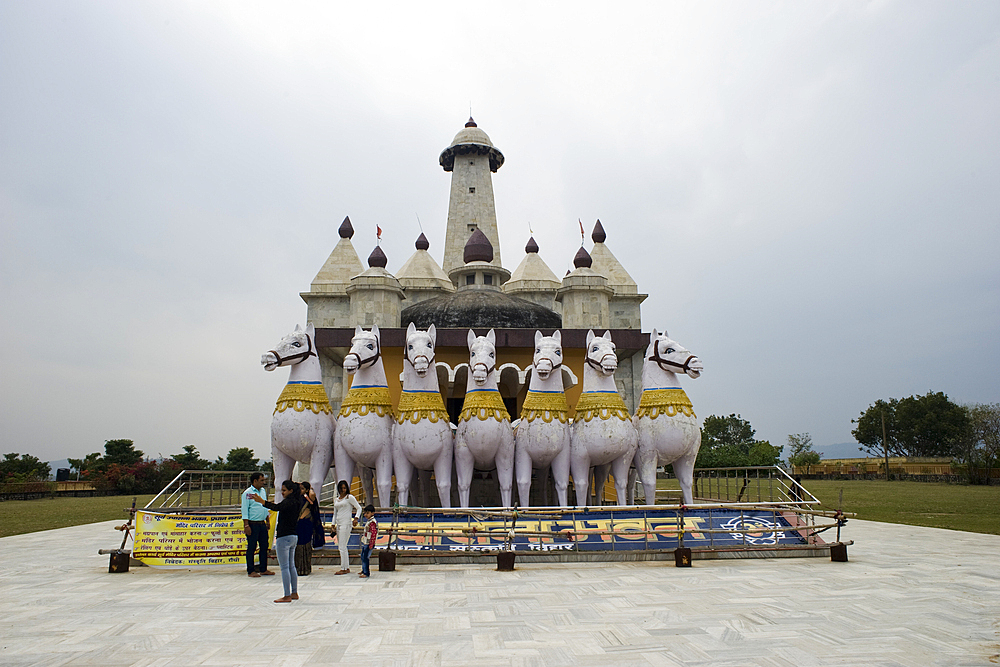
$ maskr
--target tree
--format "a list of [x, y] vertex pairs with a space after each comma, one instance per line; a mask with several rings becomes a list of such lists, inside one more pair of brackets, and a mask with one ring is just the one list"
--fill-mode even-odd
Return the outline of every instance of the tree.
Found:
[[754, 438], [755, 432], [750, 423], [737, 414], [731, 414], [727, 418], [713, 415], [706, 418], [702, 428], [702, 443], [695, 466], [701, 468], [726, 467], [738, 467], [764, 465], [776, 465], [780, 460], [781, 448], [770, 445], [768, 441], [759, 441]]
[[254, 456], [254, 452], [250, 448], [242, 447], [229, 450], [226, 461], [220, 457], [213, 463], [212, 468], [218, 470], [243, 471], [255, 471], [259, 469], [259, 460]]
[[912, 396], [902, 399], [878, 400], [853, 421], [858, 426], [851, 433], [870, 455], [882, 455], [883, 415], [885, 420], [886, 443], [890, 456], [920, 457], [951, 456], [957, 452], [969, 430], [969, 417], [965, 409], [949, 400], [943, 392], [929, 392], [923, 396]]
[[196, 446], [192, 444], [188, 444], [183, 447], [184, 453], [172, 455], [171, 459], [180, 465], [181, 468], [187, 470], [199, 470], [208, 469], [212, 464], [207, 460], [201, 458]]
[[133, 465], [143, 460], [144, 454], [141, 450], [135, 450], [133, 441], [128, 439], [106, 440], [105, 447], [105, 454], [103, 462], [105, 466], [109, 466], [113, 464], [117, 464], [125, 466]]
[[85, 456], [83, 459], [77, 459], [69, 458], [67, 459], [72, 469], [77, 470], [78, 476], [86, 471], [97, 468], [102, 459], [100, 452], [95, 452]]
[[823, 453], [815, 452], [812, 448], [813, 445], [810, 433], [801, 433], [799, 434], [789, 434], [787, 443], [788, 457], [787, 459], [790, 466], [806, 466], [808, 472], [808, 466], [819, 464]]
[[1000, 458], [1000, 404], [966, 404], [965, 409], [969, 419], [969, 429], [956, 457], [965, 465], [970, 483], [989, 483], [992, 473], [992, 469], [996, 467]]
[[29, 454], [7, 453], [0, 463], [0, 482], [16, 482], [47, 481], [51, 472], [51, 468], [47, 462], [43, 462]]

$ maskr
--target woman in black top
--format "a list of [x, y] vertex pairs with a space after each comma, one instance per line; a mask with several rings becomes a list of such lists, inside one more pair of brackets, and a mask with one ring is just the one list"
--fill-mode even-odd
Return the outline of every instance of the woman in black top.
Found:
[[297, 592], [297, 574], [293, 565], [294, 553], [297, 542], [297, 525], [303, 501], [298, 484], [291, 480], [287, 480], [282, 483], [281, 489], [282, 501], [278, 503], [270, 502], [253, 493], [251, 497], [256, 501], [262, 504], [267, 508], [278, 512], [275, 537], [275, 549], [280, 567], [284, 592], [284, 596], [273, 601], [277, 603], [286, 603], [299, 599]]

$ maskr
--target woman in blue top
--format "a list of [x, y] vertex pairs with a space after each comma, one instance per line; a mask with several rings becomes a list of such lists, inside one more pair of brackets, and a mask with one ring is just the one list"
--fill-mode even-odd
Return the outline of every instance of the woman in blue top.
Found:
[[299, 485], [291, 480], [282, 481], [281, 492], [283, 499], [279, 504], [267, 501], [256, 494], [252, 494], [252, 499], [262, 504], [267, 508], [278, 512], [275, 539], [275, 549], [279, 563], [284, 591], [284, 596], [273, 601], [277, 603], [288, 603], [299, 598], [297, 591], [297, 573], [294, 567], [294, 553], [297, 542], [297, 524], [303, 502]]

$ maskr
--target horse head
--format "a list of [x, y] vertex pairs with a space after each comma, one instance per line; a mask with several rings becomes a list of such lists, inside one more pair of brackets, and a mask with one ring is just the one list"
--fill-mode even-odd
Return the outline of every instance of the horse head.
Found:
[[379, 327], [373, 324], [371, 331], [364, 331], [360, 326], [356, 327], [355, 334], [351, 342], [351, 351], [344, 357], [343, 368], [349, 374], [353, 374], [361, 368], [374, 366], [379, 360], [381, 355]]
[[469, 365], [475, 385], [482, 387], [486, 384], [489, 374], [495, 371], [496, 363], [495, 332], [491, 329], [485, 337], [476, 335], [470, 328], [467, 339], [470, 356]]
[[283, 337], [277, 346], [262, 355], [261, 363], [266, 371], [272, 371], [281, 366], [300, 364], [310, 356], [318, 356], [314, 342], [315, 331], [313, 324], [309, 323], [304, 331], [298, 324], [293, 332]]
[[606, 331], [604, 335], [599, 337], [592, 330], [587, 333], [587, 350], [585, 362], [599, 374], [606, 377], [612, 375], [616, 372], [618, 365], [615, 345], [612, 341], [610, 331]]
[[556, 330], [552, 336], [543, 336], [539, 330], [535, 332], [535, 350], [532, 365], [539, 378], [543, 380], [547, 379], [552, 372], [559, 369], [562, 365], [563, 360], [560, 330]]
[[405, 348], [405, 359], [411, 366], [419, 377], [424, 378], [430, 368], [433, 372], [435, 359], [436, 329], [432, 323], [426, 331], [417, 330], [415, 326], [411, 321], [407, 329]]
[[692, 378], [698, 378], [704, 370], [701, 360], [674, 340], [670, 339], [666, 332], [660, 333], [654, 328], [650, 335], [650, 341], [646, 351], [646, 361], [657, 365], [661, 370], [672, 373], [685, 373]]

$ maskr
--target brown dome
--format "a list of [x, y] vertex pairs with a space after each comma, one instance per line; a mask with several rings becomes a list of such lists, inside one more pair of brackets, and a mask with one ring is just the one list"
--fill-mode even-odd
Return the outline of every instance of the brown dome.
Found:
[[492, 262], [494, 254], [493, 246], [487, 237], [478, 227], [469, 238], [464, 248], [463, 259], [466, 264], [475, 261]]

